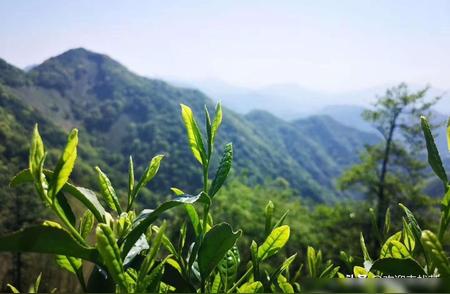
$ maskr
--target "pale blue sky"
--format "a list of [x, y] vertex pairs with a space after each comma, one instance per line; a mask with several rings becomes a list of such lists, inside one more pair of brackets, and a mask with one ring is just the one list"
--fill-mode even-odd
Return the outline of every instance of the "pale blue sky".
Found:
[[74, 47], [83, 47], [107, 54], [123, 63], [137, 73], [152, 77], [160, 77], [183, 80], [217, 79], [236, 85], [255, 88], [279, 83], [294, 83], [310, 89], [333, 92], [356, 90], [403, 81], [415, 84], [429, 83], [441, 89], [450, 89], [450, 1], [316, 1], [71, 1], [45, 1], [5, 0], [0, 2], [0, 57], [20, 67], [38, 63], [49, 57]]

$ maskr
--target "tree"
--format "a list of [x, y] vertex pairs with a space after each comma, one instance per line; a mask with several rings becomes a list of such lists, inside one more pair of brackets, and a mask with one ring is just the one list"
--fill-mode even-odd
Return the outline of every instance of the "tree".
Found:
[[423, 194], [426, 164], [421, 159], [425, 145], [420, 127], [420, 115], [432, 117], [431, 108], [441, 97], [427, 98], [428, 87], [412, 93], [404, 83], [395, 87], [388, 89], [384, 95], [378, 98], [372, 109], [363, 111], [363, 118], [372, 124], [380, 134], [382, 139], [380, 143], [372, 146], [367, 146], [361, 155], [361, 162], [346, 170], [339, 180], [339, 185], [341, 189], [357, 188], [376, 204], [376, 224], [379, 232], [385, 232], [387, 228], [384, 228], [386, 211], [392, 201], [402, 201], [407, 203], [413, 200], [416, 205], [426, 200]]

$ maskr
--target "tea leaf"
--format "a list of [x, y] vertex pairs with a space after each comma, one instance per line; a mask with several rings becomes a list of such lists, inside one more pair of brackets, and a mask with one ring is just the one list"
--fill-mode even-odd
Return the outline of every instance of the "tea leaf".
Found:
[[67, 144], [55, 168], [50, 187], [50, 196], [53, 200], [57, 194], [62, 188], [68, 180], [71, 173], [73, 169], [77, 156], [78, 134], [78, 129], [73, 129], [69, 135], [68, 139]]
[[441, 179], [444, 184], [444, 188], [446, 188], [448, 181], [448, 179], [440, 157], [439, 152], [437, 148], [427, 120], [424, 116], [421, 116], [421, 124], [423, 132], [425, 137], [428, 154], [428, 161], [433, 170], [437, 176]]
[[207, 161], [206, 158], [206, 154], [202, 138], [198, 126], [196, 122], [193, 114], [191, 108], [181, 103], [182, 116], [185, 126], [189, 143], [189, 145], [194, 156], [202, 165], [206, 165]]
[[81, 259], [68, 256], [61, 255], [57, 255], [56, 257], [56, 261], [59, 266], [64, 269], [74, 274], [78, 274], [76, 273], [81, 269], [82, 265], [82, 261]]
[[262, 245], [258, 249], [258, 260], [262, 261], [275, 254], [285, 245], [289, 238], [290, 234], [290, 229], [288, 225], [284, 225], [274, 229], [266, 239]]
[[450, 277], [450, 263], [446, 254], [442, 247], [442, 246], [438, 239], [430, 230], [425, 230], [422, 232], [422, 236], [421, 240], [427, 255], [430, 257], [433, 265], [433, 267], [437, 267], [441, 276], [440, 277]]
[[137, 195], [141, 188], [146, 186], [153, 178], [155, 176], [159, 169], [161, 160], [164, 158], [164, 155], [158, 155], [154, 157], [153, 157], [145, 171], [143, 175], [136, 186], [133, 190], [133, 191], [128, 209], [130, 209]]
[[197, 236], [200, 234], [201, 230], [201, 225], [199, 217], [196, 210], [194, 206], [190, 204], [186, 204], [185, 207], [186, 210], [191, 221], [192, 225], [194, 229], [195, 235]]
[[98, 174], [98, 179], [103, 197], [110, 208], [117, 212], [119, 214], [123, 213], [122, 212], [122, 211], [118, 198], [114, 189], [108, 177], [101, 170], [97, 165], [96, 170]]
[[218, 271], [219, 271], [222, 283], [224, 286], [224, 293], [229, 288], [227, 287], [233, 285], [237, 277], [239, 264], [240, 264], [240, 255], [238, 249], [235, 244], [225, 255], [218, 265]]
[[88, 210], [86, 210], [81, 219], [80, 222], [79, 230], [81, 235], [85, 240], [92, 230], [94, 225], [94, 215]]
[[261, 292], [261, 291], [263, 288], [263, 286], [261, 282], [257, 281], [255, 282], [248, 282], [244, 284], [240, 287], [238, 289], [238, 293], [256, 293]]
[[125, 275], [119, 248], [118, 248], [115, 237], [113, 232], [109, 226], [105, 224], [99, 224], [96, 231], [97, 239], [97, 248], [107, 269], [109, 273], [113, 279], [118, 285], [122, 291], [127, 291], [128, 287], [127, 281]]
[[40, 164], [45, 152], [44, 149], [44, 145], [38, 129], [38, 124], [36, 124], [34, 128], [32, 138], [29, 157], [29, 168], [34, 179], [37, 180], [40, 176], [36, 173], [39, 169]]
[[128, 203], [130, 207], [130, 205], [134, 188], [135, 181], [134, 174], [134, 169], [132, 156], [130, 156], [129, 159], [129, 172], [128, 191]]
[[269, 201], [265, 208], [265, 236], [268, 236], [272, 229], [272, 218], [273, 214], [274, 206], [273, 202], [269, 200]]
[[220, 127], [222, 120], [222, 109], [220, 101], [218, 104], [217, 102], [215, 113], [215, 117], [211, 127], [211, 139], [213, 145], [214, 143], [214, 141], [217, 134], [218, 128]]
[[366, 247], [364, 238], [362, 233], [360, 233], [360, 243], [364, 258], [364, 261], [367, 262], [372, 262], [372, 260], [370, 256]]
[[241, 235], [241, 231], [234, 232], [229, 224], [225, 223], [221, 223], [212, 227], [205, 235], [203, 240], [200, 246], [198, 254], [198, 263], [200, 274], [203, 280], [205, 280], [217, 265], [224, 257], [228, 250], [230, 250], [234, 245], [236, 241]]
[[0, 237], [0, 251], [20, 252], [44, 253], [70, 256], [79, 258], [97, 263], [99, 263], [98, 252], [94, 248], [86, 247], [78, 243], [66, 230], [59, 227], [44, 225], [39, 225], [26, 228], [16, 232]]
[[214, 196], [219, 190], [223, 184], [226, 179], [231, 168], [233, 156], [233, 148], [231, 143], [227, 143], [229, 144], [226, 144], [224, 152], [219, 166], [214, 179], [209, 190], [209, 197], [213, 198]]

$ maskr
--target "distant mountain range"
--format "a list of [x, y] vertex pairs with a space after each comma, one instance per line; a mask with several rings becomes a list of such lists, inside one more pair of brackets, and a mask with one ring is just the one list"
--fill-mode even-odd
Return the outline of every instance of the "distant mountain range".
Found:
[[[74, 127], [80, 128], [81, 138], [81, 166], [80, 177], [89, 173], [90, 166], [101, 165], [121, 187], [125, 187], [128, 155], [133, 155], [140, 172], [150, 158], [159, 152], [167, 155], [156, 181], [149, 188], [157, 192], [167, 192], [172, 185], [194, 192], [202, 185], [197, 165], [187, 146], [185, 132], [180, 116], [179, 103], [184, 103], [192, 107], [202, 125], [203, 105], [214, 108], [214, 101], [198, 90], [173, 86], [163, 81], [150, 79], [136, 75], [110, 57], [80, 48], [71, 50], [24, 71], [0, 59], [0, 110], [4, 113], [0, 137], [8, 141], [13, 140], [13, 136], [21, 138], [20, 143], [29, 137], [34, 119], [40, 121], [47, 130], [44, 134], [45, 139], [57, 147], [64, 142], [63, 133]], [[377, 136], [342, 124], [330, 117], [321, 115], [289, 121], [283, 120], [265, 111], [255, 111], [243, 115], [224, 107], [224, 123], [219, 134], [219, 145], [232, 141], [235, 149], [234, 174], [243, 176], [250, 183], [256, 184], [282, 177], [304, 197], [323, 202], [335, 201], [344, 196], [334, 188], [335, 180], [344, 169], [357, 161], [359, 153], [365, 144], [375, 144], [378, 140]], [[11, 146], [0, 141], [0, 159], [5, 162], [10, 160]], [[22, 152], [16, 161], [26, 163], [26, 154]], [[24, 116], [23, 112], [33, 114]]]

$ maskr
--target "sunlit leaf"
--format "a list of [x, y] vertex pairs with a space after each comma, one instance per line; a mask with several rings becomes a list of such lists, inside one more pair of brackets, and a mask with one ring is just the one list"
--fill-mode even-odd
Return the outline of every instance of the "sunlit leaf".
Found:
[[284, 225], [274, 229], [266, 239], [262, 245], [258, 249], [258, 260], [262, 261], [277, 253], [280, 249], [284, 247], [288, 240], [290, 235], [290, 229], [288, 225]]

